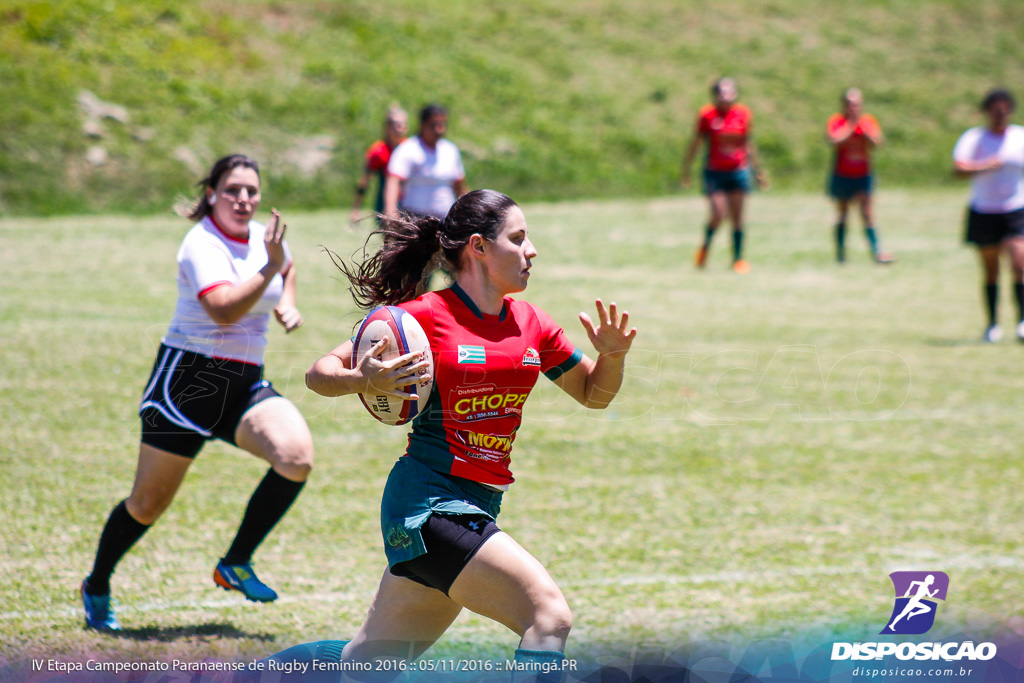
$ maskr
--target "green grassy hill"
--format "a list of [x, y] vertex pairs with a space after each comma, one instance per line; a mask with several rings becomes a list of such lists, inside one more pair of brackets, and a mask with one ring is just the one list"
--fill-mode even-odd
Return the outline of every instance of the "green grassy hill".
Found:
[[776, 187], [810, 190], [821, 187], [828, 157], [821, 130], [843, 88], [859, 84], [889, 137], [877, 163], [883, 187], [948, 183], [949, 150], [962, 129], [979, 121], [975, 105], [986, 88], [999, 84], [1024, 91], [1024, 54], [1017, 43], [1024, 27], [1024, 4], [1017, 0], [868, 0], [855, 4], [804, 0], [722, 0], [716, 3], [528, 0], [513, 3], [422, 0], [251, 2], [236, 0], [0, 0], [0, 212], [8, 214], [163, 211], [195, 182], [216, 156], [238, 150], [254, 154], [264, 166], [268, 202], [304, 208], [348, 206], [362, 151], [378, 135], [384, 110], [394, 100], [413, 110], [435, 99], [451, 107], [451, 137], [464, 151], [470, 185], [497, 187], [521, 199], [655, 195], [675, 189], [682, 150], [712, 78], [732, 74], [756, 116], [757, 139]]

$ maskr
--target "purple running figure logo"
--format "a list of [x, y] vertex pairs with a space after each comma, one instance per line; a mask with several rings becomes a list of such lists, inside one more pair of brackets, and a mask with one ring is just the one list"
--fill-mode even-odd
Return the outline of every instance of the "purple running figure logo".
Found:
[[937, 606], [936, 600], [946, 600], [949, 583], [949, 578], [944, 572], [934, 571], [899, 571], [889, 574], [895, 589], [895, 604], [887, 625], [880, 633], [885, 634], [917, 635], [925, 633], [933, 627]]

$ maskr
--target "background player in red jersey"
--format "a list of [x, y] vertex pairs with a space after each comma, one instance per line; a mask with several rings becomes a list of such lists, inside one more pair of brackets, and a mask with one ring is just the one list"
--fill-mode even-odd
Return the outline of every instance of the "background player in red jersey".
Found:
[[874, 224], [872, 202], [873, 178], [871, 163], [871, 153], [884, 141], [882, 131], [874, 116], [863, 112], [863, 98], [860, 89], [852, 88], [845, 92], [841, 99], [844, 111], [832, 115], [827, 123], [827, 138], [835, 151], [829, 186], [829, 194], [837, 203], [838, 214], [835, 230], [837, 262], [845, 262], [845, 239], [847, 214], [851, 201], [859, 206], [872, 257], [878, 263], [887, 264], [893, 261], [892, 255], [880, 250], [878, 236]]
[[384, 137], [376, 142], [364, 154], [364, 169], [356, 187], [350, 219], [351, 224], [361, 219], [363, 198], [368, 188], [371, 176], [376, 175], [378, 180], [374, 211], [378, 214], [384, 213], [384, 191], [386, 183], [386, 173], [391, 154], [396, 147], [405, 140], [408, 132], [408, 116], [404, 109], [394, 105], [389, 108], [384, 124]]
[[703, 106], [698, 113], [696, 129], [683, 159], [681, 181], [684, 187], [691, 185], [690, 168], [702, 140], [706, 142], [706, 155], [703, 176], [703, 191], [709, 197], [710, 215], [703, 242], [695, 254], [695, 266], [704, 267], [715, 230], [728, 215], [733, 227], [733, 271], [743, 274], [749, 272], [750, 266], [742, 257], [743, 231], [743, 211], [745, 196], [751, 189], [750, 173], [752, 168], [758, 187], [764, 189], [768, 184], [761, 169], [751, 135], [752, 115], [747, 106], [735, 103], [738, 93], [732, 78], [721, 78], [710, 88], [714, 102]]
[[[407, 452], [393, 467], [383, 495], [381, 523], [389, 563], [365, 621], [348, 645], [336, 640], [297, 646], [275, 656], [290, 660], [315, 657], [360, 660], [417, 658], [440, 637], [464, 607], [506, 625], [522, 638], [515, 658], [525, 664], [558, 666], [573, 618], [561, 591], [541, 563], [495, 524], [503, 492], [511, 485], [512, 442], [521, 423], [523, 404], [541, 372], [586, 407], [605, 408], [621, 387], [624, 359], [636, 334], [614, 303], [607, 307], [598, 299], [596, 323], [583, 312], [579, 317], [598, 355], [593, 361], [576, 348], [552, 319], [534, 305], [507, 296], [526, 289], [536, 252], [522, 211], [509, 197], [491, 190], [478, 190], [460, 197], [443, 221], [430, 217], [384, 220], [382, 249], [354, 269], [342, 265], [360, 305], [396, 304], [414, 316], [429, 336], [435, 368], [429, 403], [414, 421]], [[330, 397], [373, 390], [401, 397], [399, 388], [414, 382], [426, 364], [414, 353], [384, 363], [375, 359], [387, 340], [382, 340], [352, 367], [350, 340], [317, 361], [306, 374], [308, 387]], [[422, 278], [444, 256], [456, 274], [456, 284], [446, 290], [418, 295]]]

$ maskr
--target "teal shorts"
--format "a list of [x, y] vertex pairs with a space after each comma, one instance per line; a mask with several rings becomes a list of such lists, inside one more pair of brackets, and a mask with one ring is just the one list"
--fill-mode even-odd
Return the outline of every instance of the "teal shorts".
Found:
[[414, 559], [427, 552], [420, 530], [433, 513], [462, 514], [481, 514], [495, 521], [499, 512], [503, 492], [471, 481], [437, 472], [412, 457], [404, 456], [396, 462], [387, 480], [381, 504], [381, 530], [389, 566]]
[[849, 201], [859, 194], [863, 194], [870, 195], [873, 188], [873, 175], [868, 175], [856, 178], [840, 176], [834, 173], [829, 177], [828, 189], [829, 195], [834, 199], [838, 201]]
[[751, 174], [747, 166], [733, 171], [716, 171], [705, 168], [703, 172], [703, 190], [705, 195], [710, 195], [719, 192], [739, 192], [748, 193], [752, 190]]

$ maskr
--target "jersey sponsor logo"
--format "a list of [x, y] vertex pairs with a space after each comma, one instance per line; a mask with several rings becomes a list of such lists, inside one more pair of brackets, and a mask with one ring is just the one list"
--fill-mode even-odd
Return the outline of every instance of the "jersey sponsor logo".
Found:
[[460, 431], [459, 435], [463, 440], [467, 446], [489, 451], [494, 451], [504, 453], [511, 451], [514, 435], [505, 436], [501, 435], [487, 434], [468, 431]]
[[511, 414], [521, 414], [523, 405], [529, 396], [529, 392], [517, 393], [511, 392], [495, 393], [458, 399], [452, 406], [456, 419], [460, 421], [472, 421], [504, 416]]
[[539, 354], [535, 348], [528, 347], [525, 352], [521, 363], [525, 366], [530, 366], [541, 367], [541, 360]]
[[463, 345], [458, 345], [457, 351], [458, 355], [458, 364], [485, 364], [486, 360], [485, 350], [483, 346]]
[[467, 458], [497, 465], [506, 470], [510, 469], [512, 445], [515, 437], [515, 433], [508, 435], [499, 435], [482, 433], [463, 430], [459, 430], [454, 433], [462, 443], [464, 448], [463, 455]]

